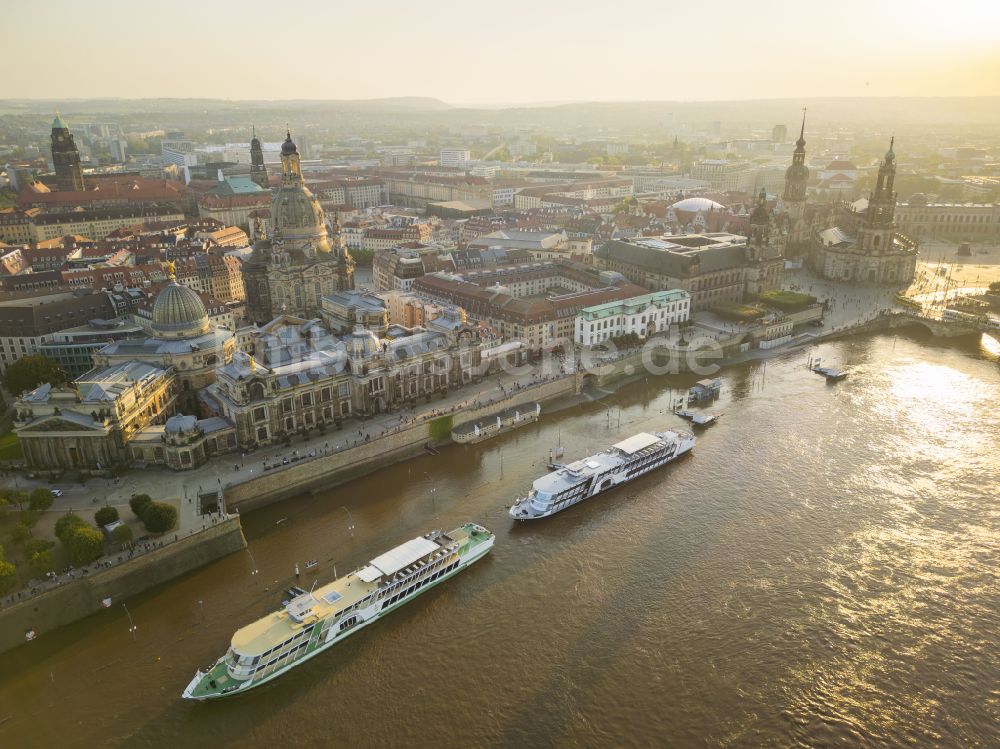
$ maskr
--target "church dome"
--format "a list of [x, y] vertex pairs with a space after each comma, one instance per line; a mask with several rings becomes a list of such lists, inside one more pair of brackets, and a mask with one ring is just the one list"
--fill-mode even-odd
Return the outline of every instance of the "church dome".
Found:
[[290, 131], [289, 131], [284, 142], [282, 144], [281, 151], [282, 155], [286, 155], [297, 154], [297, 149], [294, 143], [291, 138]]
[[270, 220], [273, 235], [285, 241], [301, 239], [328, 239], [323, 212], [318, 199], [302, 183], [282, 184], [276, 193], [271, 205]]
[[194, 337], [209, 331], [210, 325], [206, 309], [197, 293], [173, 280], [155, 299], [152, 312], [152, 331], [157, 338], [172, 338], [176, 339]]
[[676, 210], [692, 212], [725, 210], [724, 206], [714, 201], [704, 197], [690, 197], [674, 203], [671, 207]]

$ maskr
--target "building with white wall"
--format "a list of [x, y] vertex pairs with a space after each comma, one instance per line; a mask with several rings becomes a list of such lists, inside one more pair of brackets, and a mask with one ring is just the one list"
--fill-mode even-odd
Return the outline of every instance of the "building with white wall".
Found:
[[467, 165], [471, 158], [471, 152], [467, 149], [441, 149], [439, 156], [440, 166], [447, 167], [461, 167]]
[[576, 316], [574, 338], [576, 344], [589, 347], [624, 335], [635, 334], [642, 340], [658, 333], [669, 331], [671, 325], [685, 323], [689, 320], [691, 299], [689, 293], [680, 289], [672, 289], [583, 308]]

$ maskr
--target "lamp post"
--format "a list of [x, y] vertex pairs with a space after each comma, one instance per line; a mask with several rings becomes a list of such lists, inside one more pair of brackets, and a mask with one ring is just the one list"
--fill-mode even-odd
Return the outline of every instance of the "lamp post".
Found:
[[349, 524], [348, 529], [352, 538], [353, 538], [353, 534], [355, 527], [353, 517], [350, 511], [346, 506], [342, 506], [342, 507], [348, 515], [349, 519]]
[[136, 639], [135, 634], [137, 627], [134, 623], [134, 621], [125, 603], [122, 604], [122, 605], [128, 617], [129, 621], [129, 631], [134, 641]]

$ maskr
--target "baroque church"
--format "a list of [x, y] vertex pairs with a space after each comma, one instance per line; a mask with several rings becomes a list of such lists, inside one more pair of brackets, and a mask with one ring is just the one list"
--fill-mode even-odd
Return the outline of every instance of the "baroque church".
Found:
[[[281, 149], [281, 185], [273, 197], [270, 214], [270, 236], [264, 236], [259, 225], [253, 252], [243, 269], [247, 301], [247, 315], [252, 322], [263, 324], [282, 314], [310, 319], [319, 316], [322, 298], [340, 290], [354, 289], [354, 263], [338, 232], [330, 233], [327, 228], [323, 211], [318, 200], [304, 184], [298, 151], [289, 131]], [[266, 180], [266, 173], [254, 177]]]
[[875, 187], [867, 200], [860, 200], [844, 208], [844, 214], [838, 224], [818, 232], [813, 236], [810, 254], [810, 262], [814, 270], [826, 279], [859, 283], [892, 284], [903, 287], [910, 285], [916, 271], [917, 242], [895, 231], [894, 217], [896, 202], [894, 187], [896, 168], [893, 137], [888, 150], [880, 164]]

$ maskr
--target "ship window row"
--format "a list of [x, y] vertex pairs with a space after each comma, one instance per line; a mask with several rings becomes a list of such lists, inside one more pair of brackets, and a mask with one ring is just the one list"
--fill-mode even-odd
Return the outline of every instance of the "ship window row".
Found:
[[[275, 646], [253, 659], [252, 663], [256, 663], [260, 660], [267, 657], [273, 653], [308, 636], [314, 628], [316, 624], [312, 624], [302, 630], [292, 637]], [[248, 660], [248, 664], [252, 664]]]
[[458, 564], [457, 560], [444, 568], [436, 572], [431, 576], [412, 585], [405, 590], [393, 596], [383, 603], [383, 609], [391, 606], [403, 598], [409, 595], [425, 585], [434, 581], [453, 570]]
[[277, 656], [264, 665], [255, 670], [255, 675], [259, 674], [263, 671], [276, 665], [281, 661], [287, 662], [298, 657], [301, 653], [308, 645], [308, 641], [300, 643], [297, 647]]
[[409, 573], [401, 579], [393, 583], [384, 589], [383, 596], [390, 594], [401, 587], [410, 584], [414, 578], [422, 572], [426, 572], [438, 567], [445, 562], [450, 555], [449, 553], [444, 553], [437, 559], [430, 564]]

